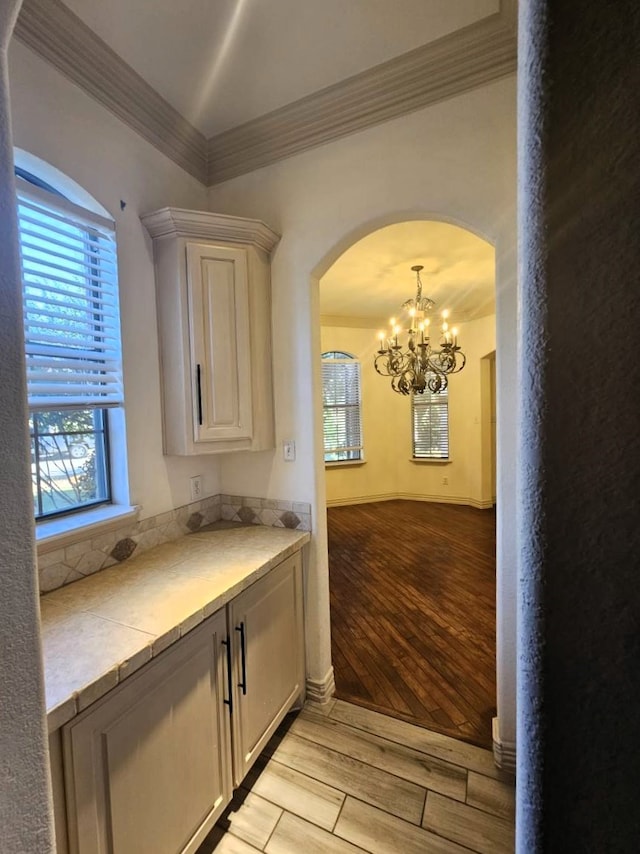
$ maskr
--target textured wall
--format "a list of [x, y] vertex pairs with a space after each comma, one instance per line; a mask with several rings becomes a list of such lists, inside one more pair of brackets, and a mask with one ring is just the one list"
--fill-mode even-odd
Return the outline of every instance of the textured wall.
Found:
[[521, 562], [518, 848], [520, 854], [542, 852], [637, 852], [640, 847], [640, 814], [636, 806], [640, 785], [640, 731], [637, 720], [640, 697], [640, 362], [637, 357], [640, 323], [640, 152], [639, 67], [640, 7], [636, 2], [603, 3], [599, 0], [532, 0], [522, 5], [520, 54], [522, 311]]
[[7, 854], [44, 854], [53, 850], [47, 756], [44, 720], [44, 704], [33, 543], [33, 527], [28, 458], [26, 400], [24, 380], [21, 295], [9, 111], [6, 49], [19, 4], [16, 0], [5, 0], [0, 6], [0, 454], [2, 459], [0, 482], [0, 568], [2, 591], [0, 599], [0, 849]]

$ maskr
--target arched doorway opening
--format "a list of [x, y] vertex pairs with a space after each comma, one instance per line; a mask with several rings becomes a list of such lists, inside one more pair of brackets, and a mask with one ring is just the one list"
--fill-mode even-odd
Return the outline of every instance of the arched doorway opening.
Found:
[[[491, 720], [495, 712], [495, 452], [492, 460], [491, 354], [495, 352], [495, 259], [492, 244], [465, 228], [440, 220], [410, 218], [374, 229], [342, 249], [319, 277], [320, 348], [323, 353], [348, 352], [358, 363], [361, 371], [359, 412], [329, 411], [327, 404], [316, 414], [327, 432], [348, 448], [342, 456], [325, 443], [325, 472], [332, 620], [332, 653], [338, 697], [490, 747]], [[446, 401], [433, 397], [438, 409], [425, 414], [421, 398], [397, 395], [372, 366], [379, 343], [375, 333], [389, 324], [389, 315], [401, 316], [401, 304], [415, 294], [414, 264], [423, 264], [424, 294], [436, 300], [436, 313], [449, 308], [468, 359], [463, 373], [451, 379]], [[434, 448], [420, 443], [419, 428], [426, 418], [432, 428], [446, 416], [446, 442]]]

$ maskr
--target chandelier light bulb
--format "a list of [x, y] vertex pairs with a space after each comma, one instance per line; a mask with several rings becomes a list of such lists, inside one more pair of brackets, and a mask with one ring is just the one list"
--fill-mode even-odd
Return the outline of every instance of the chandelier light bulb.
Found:
[[390, 326], [393, 328], [396, 324], [396, 318], [394, 317], [393, 316], [390, 320]]
[[399, 325], [394, 325], [393, 330], [394, 335], [396, 336], [400, 333], [401, 329]]
[[448, 328], [448, 323], [446, 322], [445, 321], [442, 325], [442, 330], [443, 332], [447, 332]]
[[385, 335], [384, 331], [379, 331], [377, 335], [378, 338], [381, 342], [385, 339]]
[[446, 309], [442, 311], [442, 316], [443, 320], [447, 320], [449, 316], [449, 311], [450, 310]]
[[411, 318], [414, 318], [416, 314], [416, 312], [415, 308], [411, 308], [409, 311], [409, 314]]

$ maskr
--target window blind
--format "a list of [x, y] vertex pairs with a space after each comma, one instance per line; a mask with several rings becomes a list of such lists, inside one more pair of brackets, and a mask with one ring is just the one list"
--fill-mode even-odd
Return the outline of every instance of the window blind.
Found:
[[361, 459], [362, 449], [360, 402], [360, 363], [350, 358], [337, 358], [332, 354], [323, 354], [322, 371], [324, 444], [325, 462], [353, 459]]
[[18, 214], [22, 263], [24, 324], [27, 384], [29, 407], [35, 410], [101, 408], [121, 405], [123, 401], [121, 345], [120, 335], [115, 234], [112, 222], [18, 179]]
[[413, 458], [438, 459], [448, 459], [449, 455], [448, 395], [448, 391], [433, 394], [427, 390], [421, 395], [412, 395], [413, 441]]

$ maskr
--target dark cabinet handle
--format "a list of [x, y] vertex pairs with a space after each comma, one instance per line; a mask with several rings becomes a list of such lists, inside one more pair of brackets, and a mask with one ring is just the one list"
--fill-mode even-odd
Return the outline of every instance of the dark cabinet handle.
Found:
[[197, 398], [198, 416], [198, 421], [199, 425], [203, 425], [202, 399], [201, 386], [201, 365], [197, 363], [196, 370]]
[[244, 622], [240, 622], [240, 627], [236, 626], [236, 631], [240, 632], [241, 655], [241, 659], [242, 681], [238, 685], [242, 690], [243, 695], [246, 695], [247, 691], [246, 678], [246, 667], [245, 644], [245, 633]]
[[229, 706], [230, 715], [233, 711], [233, 704], [232, 693], [233, 695], [232, 676], [231, 647], [230, 639], [227, 636], [227, 639], [222, 641], [222, 645], [226, 646], [227, 670], [227, 679], [228, 699], [224, 699], [223, 702]]

